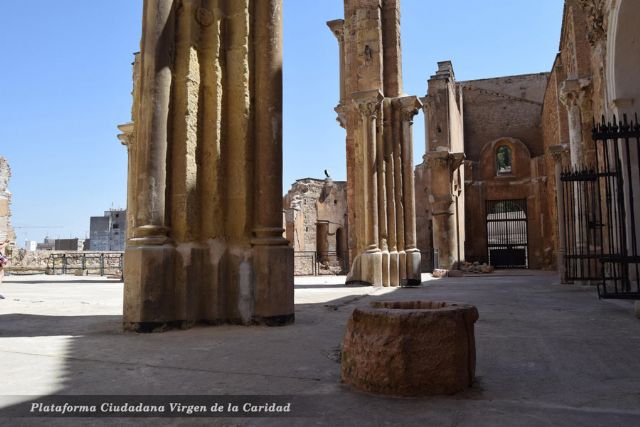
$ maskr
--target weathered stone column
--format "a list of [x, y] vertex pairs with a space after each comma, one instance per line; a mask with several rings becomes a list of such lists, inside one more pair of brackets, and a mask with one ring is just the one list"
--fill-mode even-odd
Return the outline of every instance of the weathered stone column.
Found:
[[394, 143], [392, 122], [393, 116], [393, 107], [390, 99], [385, 99], [383, 104], [384, 114], [383, 132], [384, 140], [385, 185], [386, 193], [386, 210], [389, 256], [389, 285], [393, 287], [400, 286], [400, 278], [397, 229], [396, 194], [395, 186]]
[[382, 255], [382, 286], [390, 286], [390, 254], [388, 242], [387, 196], [386, 187], [386, 168], [385, 155], [384, 118], [384, 103], [379, 107], [379, 115], [377, 121], [376, 148], [377, 186], [378, 224], [379, 245]]
[[580, 82], [577, 80], [567, 80], [562, 85], [560, 91], [560, 99], [567, 110], [568, 117], [570, 148], [570, 153], [571, 165], [574, 167], [582, 165], [584, 157], [583, 152], [583, 142], [582, 121], [580, 105]]
[[126, 249], [124, 322], [125, 328], [140, 331], [162, 330], [168, 327], [187, 327], [197, 322], [281, 325], [293, 321], [293, 253], [282, 233], [282, 0], [146, 0], [144, 4], [140, 81], [135, 83], [134, 93], [140, 88], [140, 96], [134, 96], [134, 126], [135, 144], [129, 146], [132, 169], [129, 174], [129, 204], [136, 226]]
[[262, 0], [254, 2], [255, 24], [255, 101], [255, 183], [256, 196], [254, 204], [255, 225], [253, 231], [255, 282], [255, 313], [253, 317], [269, 324], [280, 323], [284, 324], [293, 321], [294, 312], [293, 299], [293, 250], [283, 236], [282, 219], [282, 95], [282, 68], [283, 64], [282, 49], [282, 0]]
[[343, 105], [346, 99], [345, 80], [345, 57], [344, 34], [344, 19], [338, 19], [327, 22], [328, 26], [336, 38], [338, 42], [339, 46], [340, 88], [340, 105]]
[[565, 230], [564, 192], [564, 187], [562, 183], [561, 178], [563, 159], [567, 152], [566, 146], [561, 145], [549, 146], [549, 151], [553, 157], [555, 174], [556, 196], [556, 204], [558, 227], [558, 245], [556, 257], [557, 257], [557, 266], [561, 284], [569, 283], [566, 278], [566, 272], [565, 257], [566, 253]]
[[166, 325], [177, 321], [174, 311], [176, 292], [173, 282], [175, 255], [175, 248], [169, 237], [169, 230], [166, 223], [167, 154], [170, 134], [169, 125], [173, 59], [175, 48], [175, 13], [173, 0], [158, 0], [144, 2], [140, 63], [140, 104], [135, 118], [136, 140], [134, 169], [130, 171], [129, 178], [137, 181], [127, 187], [136, 189], [135, 199], [129, 196], [128, 216], [134, 216], [135, 227], [130, 233], [125, 253], [124, 322], [126, 328], [146, 331], [148, 325]]
[[422, 105], [418, 98], [414, 96], [398, 98], [400, 111], [402, 135], [402, 169], [404, 204], [404, 227], [406, 262], [406, 284], [411, 285], [417, 285], [421, 283], [421, 276], [420, 267], [421, 255], [416, 243], [416, 224], [415, 201], [415, 178], [413, 168], [413, 139], [412, 132], [413, 118], [418, 112]]
[[438, 251], [438, 264], [439, 268], [450, 269], [453, 264], [456, 260], [457, 251], [455, 246], [456, 238], [455, 207], [453, 195], [451, 193], [451, 176], [450, 153], [445, 151], [430, 151], [425, 156], [431, 175], [431, 188], [433, 229], [433, 240], [434, 249]]
[[365, 223], [365, 252], [359, 255], [360, 260], [359, 265], [360, 272], [352, 272], [355, 280], [382, 285], [382, 255], [379, 245], [378, 207], [377, 148], [377, 118], [382, 104], [383, 96], [378, 90], [354, 93], [352, 97], [360, 112], [362, 126], [360, 134], [360, 152], [355, 155], [364, 160], [362, 174], [362, 188], [364, 192], [364, 211], [355, 213], [358, 218]]

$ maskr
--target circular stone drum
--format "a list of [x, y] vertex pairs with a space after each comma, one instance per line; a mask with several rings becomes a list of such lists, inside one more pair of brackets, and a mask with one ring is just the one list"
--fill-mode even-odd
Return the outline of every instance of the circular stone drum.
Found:
[[364, 391], [381, 394], [403, 396], [416, 396], [453, 394], [471, 386], [475, 371], [475, 349], [474, 324], [478, 317], [478, 312], [475, 306], [450, 302], [411, 301], [407, 302], [372, 302], [371, 306], [355, 309], [349, 320], [343, 343], [341, 373], [344, 382]]

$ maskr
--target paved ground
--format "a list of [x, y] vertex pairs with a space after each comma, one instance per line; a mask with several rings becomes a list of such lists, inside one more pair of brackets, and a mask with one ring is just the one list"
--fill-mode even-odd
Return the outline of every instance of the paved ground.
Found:
[[[0, 424], [25, 425], [309, 425], [558, 426], [640, 426], [640, 320], [633, 317], [631, 303], [599, 301], [592, 288], [558, 285], [555, 276], [546, 273], [522, 272], [427, 281], [417, 289], [346, 288], [338, 283], [340, 279], [298, 278], [296, 288], [296, 324], [285, 328], [241, 327], [199, 327], [192, 330], [142, 335], [123, 333], [120, 328], [122, 282], [96, 278], [35, 276], [24, 278], [7, 277], [0, 291], [7, 298], [0, 301], [0, 396]], [[481, 315], [476, 325], [477, 361], [477, 383], [468, 391], [452, 397], [417, 399], [384, 398], [360, 393], [339, 383], [339, 348], [347, 318], [354, 307], [376, 299], [433, 299], [475, 303]], [[312, 405], [304, 418], [202, 419], [173, 418], [151, 419], [8, 418], [18, 413], [37, 396], [72, 395], [125, 395], [156, 395], [294, 395]]]

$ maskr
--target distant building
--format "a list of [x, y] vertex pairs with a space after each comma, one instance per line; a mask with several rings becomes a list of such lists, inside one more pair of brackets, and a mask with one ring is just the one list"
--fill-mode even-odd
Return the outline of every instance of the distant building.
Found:
[[58, 251], [75, 251], [82, 250], [82, 245], [81, 241], [77, 238], [71, 239], [55, 239], [54, 249]]
[[43, 243], [38, 243], [36, 249], [39, 250], [55, 250], [55, 239], [52, 239], [46, 236]]
[[90, 244], [89, 249], [93, 251], [123, 251], [125, 246], [126, 230], [126, 210], [112, 210], [104, 212], [104, 216], [90, 218]]
[[36, 251], [38, 244], [36, 241], [30, 240], [25, 240], [25, 250], [31, 252]]

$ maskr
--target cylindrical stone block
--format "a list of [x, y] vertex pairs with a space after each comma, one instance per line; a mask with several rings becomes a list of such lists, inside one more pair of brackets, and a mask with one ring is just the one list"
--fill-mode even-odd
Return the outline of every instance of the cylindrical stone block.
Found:
[[349, 321], [343, 343], [341, 372], [343, 381], [363, 391], [388, 395], [405, 396], [447, 395], [459, 392], [472, 385], [475, 372], [475, 347], [474, 324], [478, 318], [478, 312], [475, 306], [450, 302], [410, 301], [406, 302], [373, 302], [371, 306], [355, 309]]

